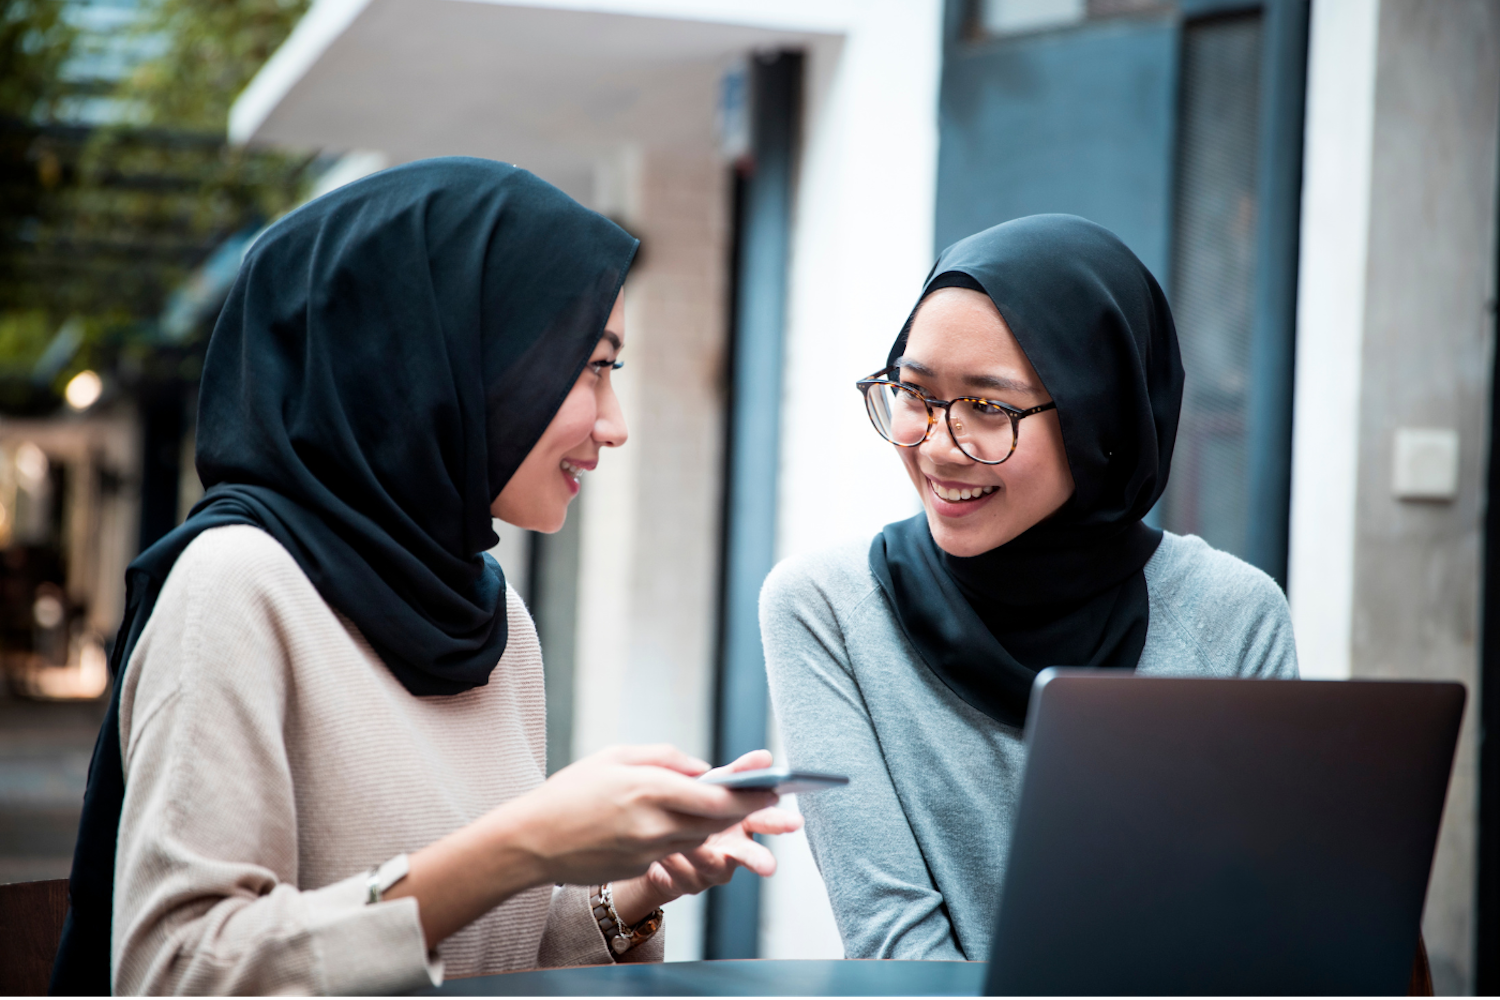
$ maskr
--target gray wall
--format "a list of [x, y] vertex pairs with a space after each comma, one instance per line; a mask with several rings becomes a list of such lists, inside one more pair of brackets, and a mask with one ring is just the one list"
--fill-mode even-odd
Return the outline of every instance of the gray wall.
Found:
[[943, 66], [935, 250], [1008, 219], [1044, 212], [1076, 213], [1114, 231], [1166, 287], [1169, 282], [1172, 165], [1177, 92], [1178, 23], [1172, 16], [1106, 19], [1069, 29], [979, 42], [961, 40], [950, 46]]
[[[1424, 919], [1437, 994], [1472, 991], [1479, 599], [1491, 340], [1496, 206], [1497, 105], [1500, 98], [1500, 3], [1490, 0], [1383, 0], [1379, 22], [1360, 412], [1352, 659], [1354, 676], [1455, 679], [1468, 685], [1470, 700]], [[1397, 502], [1391, 492], [1393, 433], [1402, 426], [1458, 428], [1462, 448], [1459, 498], [1453, 503]]]

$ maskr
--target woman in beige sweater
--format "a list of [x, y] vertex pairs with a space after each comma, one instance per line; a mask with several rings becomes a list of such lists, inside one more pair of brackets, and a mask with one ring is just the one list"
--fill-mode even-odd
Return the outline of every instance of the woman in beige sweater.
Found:
[[[555, 531], [601, 449], [625, 443], [626, 425], [608, 380], [625, 340], [621, 290], [637, 241], [528, 173], [502, 164], [457, 158], [411, 164], [363, 180], [305, 206], [268, 230], [248, 255], [208, 348], [200, 392], [196, 465], [208, 491], [186, 523], [131, 564], [127, 613], [114, 654], [116, 695], [95, 752], [72, 880], [69, 923], [54, 973], [54, 993], [375, 993], [415, 991], [453, 977], [541, 966], [660, 960], [662, 903], [725, 881], [739, 865], [770, 875], [775, 861], [751, 834], [789, 832], [799, 824], [763, 792], [732, 792], [692, 780], [709, 766], [667, 746], [609, 749], [546, 778], [541, 652], [529, 615], [491, 558], [491, 515], [532, 530]], [[763, 750], [731, 766], [765, 766]]]

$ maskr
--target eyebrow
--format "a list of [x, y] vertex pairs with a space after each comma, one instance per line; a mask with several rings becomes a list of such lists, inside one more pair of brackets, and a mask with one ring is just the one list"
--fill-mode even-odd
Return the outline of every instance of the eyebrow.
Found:
[[611, 344], [616, 352], [620, 351], [622, 347], [622, 342], [618, 335], [611, 331], [605, 330], [601, 335], [601, 339], [605, 340]]
[[[961, 377], [962, 383], [971, 388], [1021, 392], [1028, 393], [1037, 391], [1036, 387], [1028, 382], [991, 375], [977, 374], [967, 374]], [[921, 363], [906, 357], [897, 358], [895, 367], [908, 370], [920, 376], [932, 379], [939, 377], [937, 373]]]

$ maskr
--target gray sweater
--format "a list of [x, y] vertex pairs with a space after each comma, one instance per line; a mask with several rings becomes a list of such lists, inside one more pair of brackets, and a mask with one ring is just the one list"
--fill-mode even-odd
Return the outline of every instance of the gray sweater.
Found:
[[[759, 612], [772, 698], [792, 767], [850, 775], [849, 787], [800, 797], [811, 848], [823, 876], [848, 958], [986, 960], [1025, 758], [1022, 730], [993, 721], [958, 698], [922, 663], [903, 635], [892, 609], [867, 566], [867, 541], [784, 561], [766, 579]], [[1282, 592], [1267, 575], [1196, 537], [1167, 534], [1145, 569], [1151, 620], [1138, 674], [1296, 678], [1297, 666], [1288, 606]]]

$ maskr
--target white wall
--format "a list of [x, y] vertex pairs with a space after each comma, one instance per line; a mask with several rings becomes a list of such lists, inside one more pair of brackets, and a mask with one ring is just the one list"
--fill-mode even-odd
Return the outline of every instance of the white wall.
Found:
[[1309, 46], [1296, 352], [1288, 593], [1297, 640], [1299, 667], [1304, 677], [1345, 678], [1350, 675], [1360, 368], [1364, 320], [1379, 0], [1319, 0], [1312, 5]]
[[870, 426], [853, 382], [884, 366], [885, 355], [914, 303], [934, 258], [933, 233], [938, 139], [937, 118], [942, 8], [941, 0], [888, 0], [866, 4], [843, 40], [817, 43], [809, 53], [804, 147], [796, 203], [786, 350], [778, 536], [780, 558], [825, 546], [844, 537], [869, 537], [885, 523], [916, 513], [920, 505], [895, 455]]

